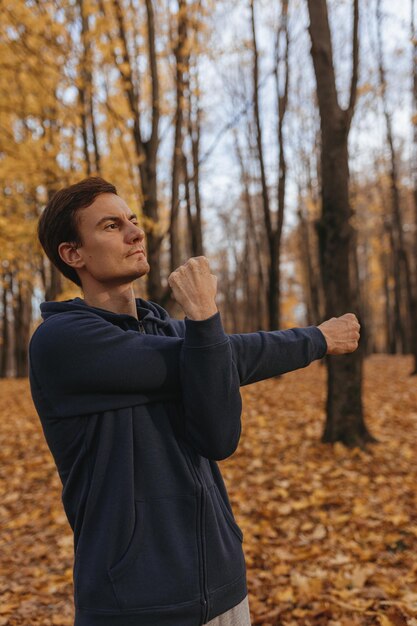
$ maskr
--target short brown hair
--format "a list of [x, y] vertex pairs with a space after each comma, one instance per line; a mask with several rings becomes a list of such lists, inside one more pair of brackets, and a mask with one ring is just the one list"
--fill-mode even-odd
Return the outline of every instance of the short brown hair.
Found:
[[78, 228], [79, 220], [76, 215], [78, 210], [90, 206], [98, 195], [105, 193], [113, 193], [118, 195], [115, 186], [98, 176], [84, 178], [79, 182], [57, 191], [47, 204], [39, 219], [38, 226], [38, 238], [47, 256], [62, 274], [80, 287], [82, 286], [78, 273], [60, 258], [58, 247], [62, 242], [73, 242], [77, 247], [83, 245]]

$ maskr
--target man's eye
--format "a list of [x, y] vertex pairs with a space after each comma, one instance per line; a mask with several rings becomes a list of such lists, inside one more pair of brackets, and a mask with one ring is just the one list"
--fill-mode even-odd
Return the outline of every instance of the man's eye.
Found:
[[[105, 225], [105, 229], [109, 228], [111, 226], [117, 226], [117, 223], [109, 223], [106, 227]], [[139, 226], [139, 223], [137, 222], [132, 222], [135, 226]]]

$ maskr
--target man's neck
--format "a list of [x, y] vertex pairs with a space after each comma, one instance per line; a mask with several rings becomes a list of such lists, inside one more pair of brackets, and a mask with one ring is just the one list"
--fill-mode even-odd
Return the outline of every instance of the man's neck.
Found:
[[125, 314], [130, 315], [138, 319], [135, 296], [134, 297], [133, 287], [129, 286], [128, 288], [124, 287], [123, 290], [105, 290], [96, 292], [84, 291], [84, 302], [89, 306], [96, 307], [111, 311], [118, 314]]

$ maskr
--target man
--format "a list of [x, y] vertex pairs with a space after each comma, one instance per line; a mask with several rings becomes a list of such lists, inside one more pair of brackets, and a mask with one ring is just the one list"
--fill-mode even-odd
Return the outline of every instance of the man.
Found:
[[30, 380], [32, 396], [63, 485], [62, 501], [74, 535], [74, 580], [75, 626], [197, 626], [209, 623], [215, 626], [246, 626], [250, 624], [242, 533], [234, 517], [217, 461], [230, 456], [237, 448], [241, 431], [241, 386], [308, 365], [314, 359], [355, 350], [359, 339], [359, 325], [353, 313], [305, 329], [226, 335], [215, 303], [216, 281], [205, 257], [192, 258], [170, 275], [168, 283], [186, 318], [173, 320], [159, 304], [134, 297], [133, 281], [147, 274], [149, 266], [146, 256], [144, 231], [113, 185], [95, 176], [57, 192], [40, 216], [38, 235], [47, 256], [64, 274], [82, 288], [84, 299], [41, 303], [43, 321], [33, 334], [29, 348]]

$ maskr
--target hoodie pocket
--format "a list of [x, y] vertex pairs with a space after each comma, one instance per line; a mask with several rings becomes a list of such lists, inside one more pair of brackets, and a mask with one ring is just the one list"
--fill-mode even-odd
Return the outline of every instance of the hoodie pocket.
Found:
[[245, 562], [242, 546], [243, 534], [223, 500], [217, 487], [214, 483], [207, 492], [206, 520], [207, 554], [207, 574], [209, 591], [211, 592], [218, 588], [229, 584], [245, 574]]
[[123, 556], [111, 567], [111, 578], [113, 582], [122, 576], [126, 570], [128, 570], [135, 559], [139, 557], [142, 548], [144, 544], [145, 526], [145, 508], [146, 502], [142, 501], [135, 501], [135, 524], [133, 534], [127, 549]]
[[233, 516], [229, 510], [220, 493], [216, 484], [213, 484], [213, 492], [218, 501], [219, 502], [225, 516], [226, 520], [234, 533], [236, 534], [241, 543], [243, 541], [243, 534], [240, 528], [236, 522]]
[[120, 609], [133, 609], [179, 603], [197, 599], [199, 595], [198, 554], [196, 532], [197, 521], [196, 516], [196, 505], [194, 496], [165, 498], [136, 502], [136, 522], [132, 538], [126, 551], [108, 571]]

